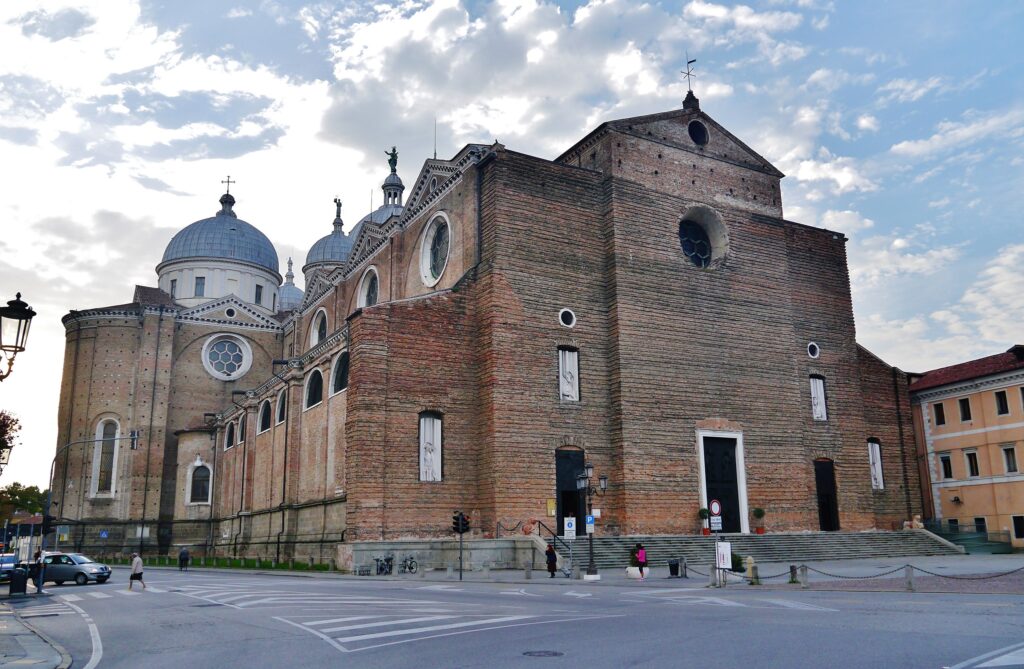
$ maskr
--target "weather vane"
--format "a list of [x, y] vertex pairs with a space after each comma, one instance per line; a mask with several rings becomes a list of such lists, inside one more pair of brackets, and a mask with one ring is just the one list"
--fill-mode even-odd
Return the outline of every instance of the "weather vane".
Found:
[[232, 181], [230, 177], [230, 175], [228, 175], [226, 180], [222, 180], [221, 183], [223, 184], [227, 184], [227, 189], [226, 191], [229, 195], [230, 191], [230, 185], [233, 183], [237, 183], [236, 181]]
[[694, 69], [692, 65], [697, 62], [697, 59], [688, 59], [688, 52], [686, 52], [686, 69], [680, 72], [686, 77], [688, 85], [688, 91], [692, 93], [692, 78], [695, 78]]

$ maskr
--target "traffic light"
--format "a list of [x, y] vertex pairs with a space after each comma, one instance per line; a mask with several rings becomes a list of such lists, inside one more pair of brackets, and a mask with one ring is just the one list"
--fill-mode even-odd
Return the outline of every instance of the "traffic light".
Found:
[[458, 534], [463, 534], [469, 531], [470, 527], [470, 518], [460, 511], [453, 514], [452, 521], [452, 531]]
[[48, 514], [43, 516], [43, 519], [41, 531], [42, 535], [44, 536], [54, 531], [54, 525], [57, 520], [54, 516]]
[[130, 431], [130, 450], [138, 450], [139, 444], [139, 436], [141, 431], [134, 429]]

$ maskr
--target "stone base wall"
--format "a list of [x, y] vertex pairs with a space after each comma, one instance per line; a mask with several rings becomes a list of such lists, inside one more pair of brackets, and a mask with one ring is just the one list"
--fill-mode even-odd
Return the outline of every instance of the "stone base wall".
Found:
[[[410, 554], [418, 563], [420, 569], [445, 569], [450, 563], [458, 569], [459, 557], [459, 540], [446, 540], [353, 542], [336, 545], [336, 563], [339, 570], [354, 571], [360, 566], [375, 567], [374, 556], [394, 556], [396, 573], [400, 561]], [[542, 567], [544, 563], [544, 556], [530, 537], [512, 537], [499, 539], [463, 539], [463, 570], [481, 570], [486, 566], [509, 569], [521, 569], [532, 563]]]

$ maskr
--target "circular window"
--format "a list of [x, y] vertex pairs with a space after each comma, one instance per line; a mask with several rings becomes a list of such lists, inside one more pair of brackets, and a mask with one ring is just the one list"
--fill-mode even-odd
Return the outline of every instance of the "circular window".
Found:
[[226, 317], [233, 318], [236, 316], [236, 312], [234, 308], [229, 308], [225, 310], [225, 312]]
[[700, 224], [685, 218], [679, 225], [679, 238], [684, 255], [695, 265], [702, 268], [708, 267], [712, 258], [712, 246], [706, 231]]
[[436, 285], [445, 270], [450, 251], [451, 231], [449, 222], [446, 216], [439, 214], [429, 223], [424, 234], [420, 261], [422, 282], [429, 287]]
[[573, 311], [566, 309], [562, 309], [559, 314], [559, 321], [564, 327], [572, 328], [576, 323], [576, 317]]
[[706, 126], [701, 121], [694, 120], [689, 123], [688, 128], [688, 132], [691, 139], [694, 143], [700, 146], [703, 146], [707, 144], [709, 139], [709, 134]]
[[216, 335], [207, 340], [203, 347], [202, 354], [203, 363], [208, 373], [217, 378], [225, 381], [239, 379], [247, 373], [252, 363], [252, 354], [248, 343], [242, 338], [232, 335]]
[[809, 357], [813, 359], [819, 358], [820, 353], [820, 349], [818, 345], [814, 342], [810, 342], [807, 346], [807, 352]]

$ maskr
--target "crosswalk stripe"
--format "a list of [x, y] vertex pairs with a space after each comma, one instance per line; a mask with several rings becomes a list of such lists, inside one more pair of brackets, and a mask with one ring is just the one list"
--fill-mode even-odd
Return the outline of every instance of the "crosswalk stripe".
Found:
[[836, 611], [836, 609], [827, 608], [804, 602], [780, 599], [773, 599], [761, 598], [761, 601], [767, 602], [785, 608], [797, 610], [814, 611]]
[[150, 585], [147, 589], [152, 592], [157, 593], [164, 593], [167, 591], [156, 587], [154, 587]]
[[65, 601], [71, 602], [78, 601], [82, 599], [80, 596], [72, 594], [67, 594], [58, 596]]
[[350, 617], [337, 618], [322, 620], [305, 622], [304, 625], [311, 626], [315, 626], [335, 623], [369, 619], [383, 617], [381, 616], [348, 616]]
[[335, 638], [336, 642], [347, 643], [365, 640], [395, 636], [411, 635], [426, 632], [486, 625], [526, 619], [533, 617], [528, 615], [519, 615], [448, 624], [387, 631], [340, 638]]
[[369, 623], [364, 623], [338, 627], [327, 628], [318, 631], [326, 634], [343, 631], [375, 627], [390, 626], [455, 618], [457, 616], [447, 615], [441, 615], [437, 616], [426, 616], [397, 620], [388, 620]]
[[130, 595], [128, 596], [138, 595], [139, 593], [138, 591], [130, 590], [115, 590], [116, 593], [123, 595]]
[[112, 596], [111, 595], [101, 592], [93, 592], [89, 593], [86, 593], [90, 596], [94, 598], [100, 599], [105, 598], [109, 598]]

